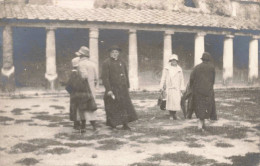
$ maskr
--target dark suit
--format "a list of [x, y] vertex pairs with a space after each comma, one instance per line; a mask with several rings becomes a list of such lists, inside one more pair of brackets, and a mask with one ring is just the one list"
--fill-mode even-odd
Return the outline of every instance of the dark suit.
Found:
[[[113, 58], [109, 58], [104, 61], [102, 69], [102, 76], [103, 84], [105, 87], [104, 101], [107, 120], [107, 125], [112, 127], [130, 122], [137, 120], [137, 116], [129, 95], [129, 90], [128, 92], [129, 85], [128, 72], [125, 63], [119, 59], [117, 60], [111, 59]], [[108, 95], [106, 94], [110, 91], [112, 91], [115, 96], [115, 99]]]

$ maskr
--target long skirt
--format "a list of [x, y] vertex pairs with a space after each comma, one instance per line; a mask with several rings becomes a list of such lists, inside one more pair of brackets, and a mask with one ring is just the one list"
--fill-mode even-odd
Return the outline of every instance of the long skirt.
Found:
[[92, 112], [85, 111], [81, 111], [78, 109], [77, 108], [76, 117], [77, 121], [85, 120], [88, 121], [93, 121], [97, 120], [97, 118], [96, 111]]
[[215, 104], [214, 91], [211, 95], [207, 96], [206, 96], [199, 94], [193, 94], [192, 97], [192, 105], [193, 107], [197, 118], [202, 120], [205, 119], [217, 120], [217, 116], [216, 111]]
[[129, 123], [130, 122], [137, 120], [137, 115], [129, 95], [128, 88], [123, 86], [121, 87], [113, 88], [112, 90], [115, 96], [115, 99], [114, 99], [110, 96], [106, 95], [108, 94], [106, 92], [104, 96], [104, 100], [106, 115], [106, 124], [109, 126], [115, 127], [115, 126]]

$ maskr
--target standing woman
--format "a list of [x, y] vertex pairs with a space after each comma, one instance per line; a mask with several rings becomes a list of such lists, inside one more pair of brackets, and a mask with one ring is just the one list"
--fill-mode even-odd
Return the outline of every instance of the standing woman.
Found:
[[103, 84], [105, 88], [104, 100], [106, 115], [106, 124], [111, 127], [114, 128], [119, 125], [123, 125], [122, 129], [127, 130], [131, 130], [127, 123], [137, 120], [137, 116], [129, 94], [129, 84], [128, 71], [125, 63], [121, 60], [120, 55], [121, 49], [117, 46], [113, 46], [110, 50], [110, 57], [105, 60], [103, 64], [102, 71], [102, 78]]
[[168, 110], [170, 114], [170, 119], [177, 120], [177, 117], [176, 112], [181, 110], [181, 103], [180, 105], [181, 98], [181, 94], [184, 90], [185, 89], [184, 85], [184, 81], [183, 74], [181, 67], [178, 64], [178, 56], [175, 54], [174, 54], [169, 58], [170, 65], [169, 65], [164, 68], [161, 80], [160, 87], [160, 91], [166, 90], [166, 110]]

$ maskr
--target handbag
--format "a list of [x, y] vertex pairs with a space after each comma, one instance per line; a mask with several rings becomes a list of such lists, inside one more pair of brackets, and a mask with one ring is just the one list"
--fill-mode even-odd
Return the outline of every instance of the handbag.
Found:
[[160, 108], [162, 110], [166, 110], [166, 93], [164, 89], [160, 94], [158, 99], [157, 104]]

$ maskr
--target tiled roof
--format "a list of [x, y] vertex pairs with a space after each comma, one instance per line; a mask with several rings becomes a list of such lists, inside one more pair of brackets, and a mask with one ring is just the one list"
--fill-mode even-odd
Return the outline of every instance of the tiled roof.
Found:
[[27, 5], [21, 6], [10, 4], [6, 4], [0, 3], [0, 18], [22, 20], [47, 20], [70, 21], [77, 21], [81, 22], [90, 21], [116, 23], [123, 23], [146, 24], [166, 25], [187, 26], [203, 27], [218, 28], [224, 28], [238, 30], [260, 30], [260, 24], [258, 20], [253, 21], [251, 20], [243, 20], [239, 18], [226, 17], [222, 16], [205, 14], [197, 13], [192, 13], [172, 11], [154, 10], [121, 9], [104, 9], [100, 8], [92, 9], [68, 9], [55, 6], [37, 5]]

